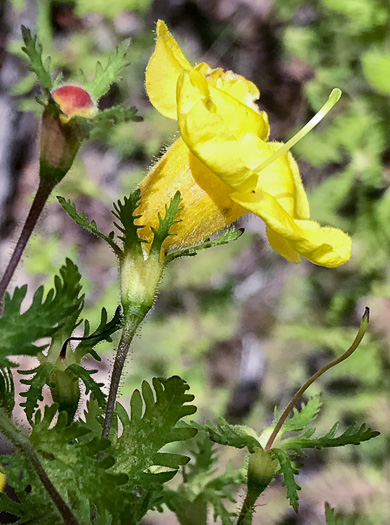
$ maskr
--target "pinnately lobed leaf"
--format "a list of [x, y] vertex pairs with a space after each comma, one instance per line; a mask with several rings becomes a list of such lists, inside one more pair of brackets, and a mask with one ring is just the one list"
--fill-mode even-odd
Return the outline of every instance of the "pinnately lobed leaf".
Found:
[[22, 25], [22, 35], [25, 46], [21, 49], [27, 56], [30, 62], [30, 68], [36, 75], [40, 84], [48, 91], [53, 90], [53, 82], [50, 73], [51, 60], [49, 56], [43, 63], [42, 56], [42, 47], [36, 35], [32, 35], [30, 30]]
[[254, 436], [249, 433], [251, 429], [236, 425], [229, 424], [224, 418], [220, 417], [218, 425], [215, 425], [209, 421], [204, 425], [192, 424], [199, 430], [204, 430], [208, 433], [211, 440], [216, 443], [241, 449], [247, 447], [249, 452], [253, 452], [255, 448], [260, 447], [260, 443]]
[[125, 40], [109, 57], [106, 65], [104, 68], [99, 61], [96, 66], [96, 71], [94, 80], [89, 84], [88, 89], [92, 96], [97, 100], [107, 93], [111, 85], [121, 79], [121, 71], [129, 64], [127, 58], [128, 51], [130, 44], [130, 40]]
[[142, 253], [142, 241], [138, 235], [137, 230], [143, 226], [134, 225], [134, 220], [139, 218], [140, 216], [135, 213], [141, 197], [141, 193], [139, 189], [137, 189], [128, 196], [130, 197], [124, 197], [123, 202], [119, 200], [113, 204], [113, 210], [112, 212], [114, 216], [119, 222], [114, 222], [114, 224], [122, 234], [118, 237], [122, 240], [124, 251], [135, 250]]
[[165, 205], [165, 215], [163, 218], [160, 213], [158, 214], [159, 224], [158, 228], [151, 228], [153, 233], [153, 239], [150, 251], [150, 255], [159, 258], [160, 256], [162, 247], [164, 242], [169, 236], [174, 235], [171, 231], [171, 228], [180, 221], [177, 217], [181, 209], [181, 196], [178, 190], [168, 205]]
[[339, 426], [337, 422], [329, 431], [328, 433], [320, 437], [312, 437], [315, 431], [314, 429], [308, 430], [301, 436], [287, 439], [282, 442], [283, 449], [294, 452], [299, 455], [303, 454], [303, 449], [316, 448], [320, 449], [323, 448], [336, 447], [348, 445], [358, 445], [363, 442], [371, 439], [379, 435], [379, 431], [374, 431], [365, 424], [363, 424], [359, 427], [355, 424], [353, 424], [346, 429], [343, 433], [336, 437]]
[[43, 348], [34, 344], [39, 339], [52, 336], [59, 330], [72, 330], [84, 303], [84, 296], [80, 295], [81, 289], [80, 280], [81, 276], [76, 265], [68, 258], [65, 264], [60, 268], [59, 273], [54, 279], [54, 287], [50, 289], [45, 298], [43, 286], [39, 287], [34, 294], [32, 304], [25, 312], [21, 313], [22, 304], [27, 292], [27, 286], [16, 288], [12, 297], [7, 293], [5, 297], [4, 313], [0, 320], [0, 332], [2, 336], [0, 347], [0, 366], [15, 366], [7, 357], [14, 355], [37, 355]]
[[296, 512], [298, 512], [299, 503], [299, 499], [298, 492], [302, 488], [295, 482], [295, 476], [299, 473], [288, 454], [284, 450], [275, 448], [270, 451], [273, 458], [279, 462], [280, 468], [280, 472], [284, 478], [283, 485], [287, 490], [287, 497], [289, 500], [291, 505]]
[[221, 235], [214, 239], [207, 239], [199, 244], [186, 248], [181, 248], [175, 249], [171, 251], [167, 254], [166, 261], [169, 262], [177, 258], [188, 256], [195, 256], [199, 251], [213, 247], [223, 245], [236, 240], [242, 236], [245, 230], [242, 228], [237, 229], [233, 227], [223, 232]]
[[69, 199], [68, 201], [61, 196], [57, 196], [58, 201], [69, 216], [80, 226], [91, 233], [92, 233], [108, 243], [117, 255], [120, 256], [122, 252], [113, 239], [114, 237], [114, 232], [112, 232], [107, 236], [100, 231], [97, 226], [95, 220], [89, 221], [87, 219], [84, 212], [77, 212], [75, 204], [73, 204]]
[[194, 396], [186, 393], [189, 387], [186, 382], [176, 375], [166, 380], [159, 378], [153, 378], [153, 388], [144, 380], [141, 391], [135, 390], [130, 401], [131, 413], [130, 417], [121, 405], [117, 406], [118, 416], [123, 426], [123, 433], [113, 444], [112, 453], [116, 460], [113, 470], [118, 473], [126, 473], [129, 478], [129, 482], [134, 488], [159, 485], [172, 478], [176, 473], [179, 467], [187, 463], [189, 458], [179, 454], [173, 454], [160, 451], [168, 443], [190, 439], [196, 435], [197, 430], [189, 426], [181, 427], [176, 425], [183, 417], [195, 413], [196, 407], [189, 403], [194, 400]]

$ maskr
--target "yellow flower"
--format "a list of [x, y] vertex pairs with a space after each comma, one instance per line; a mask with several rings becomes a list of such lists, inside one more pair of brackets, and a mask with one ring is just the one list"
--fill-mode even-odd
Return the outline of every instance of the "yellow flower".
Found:
[[268, 142], [269, 128], [267, 115], [259, 110], [255, 102], [259, 97], [259, 91], [255, 85], [243, 77], [220, 69], [211, 69], [205, 62], [194, 67], [189, 63], [164, 23], [160, 20], [157, 24], [157, 45], [146, 69], [146, 89], [151, 102], [160, 113], [171, 119], [177, 119], [181, 136], [160, 160], [141, 184], [142, 199], [139, 211], [142, 215], [140, 222], [148, 225], [139, 232], [146, 240], [151, 237], [150, 226], [157, 226], [157, 214], [176, 191], [181, 190], [183, 207], [179, 217], [183, 221], [174, 226], [177, 236], [169, 239], [169, 247], [194, 243], [210, 235], [249, 211], [261, 217], [267, 225], [267, 233], [271, 246], [289, 261], [299, 262], [302, 255], [315, 264], [335, 268], [350, 258], [351, 241], [348, 235], [336, 228], [322, 227], [310, 219], [309, 205], [297, 165], [288, 149], [318, 123], [339, 98], [338, 92], [333, 93], [329, 101], [301, 132], [286, 144]]

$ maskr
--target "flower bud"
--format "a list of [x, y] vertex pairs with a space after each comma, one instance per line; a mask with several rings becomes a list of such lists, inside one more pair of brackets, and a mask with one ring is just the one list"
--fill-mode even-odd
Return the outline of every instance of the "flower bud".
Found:
[[82, 88], [75, 86], [63, 86], [52, 91], [52, 99], [45, 108], [42, 118], [41, 137], [40, 177], [56, 184], [63, 178], [70, 168], [83, 140], [83, 133], [80, 125], [73, 117], [93, 118], [97, 114], [98, 110], [88, 92]]
[[80, 391], [79, 382], [75, 375], [71, 371], [67, 370], [56, 369], [52, 374], [50, 378], [50, 388], [52, 396], [54, 402], [59, 404], [59, 411], [65, 411], [68, 415], [68, 421], [71, 422], [78, 407], [80, 396]]

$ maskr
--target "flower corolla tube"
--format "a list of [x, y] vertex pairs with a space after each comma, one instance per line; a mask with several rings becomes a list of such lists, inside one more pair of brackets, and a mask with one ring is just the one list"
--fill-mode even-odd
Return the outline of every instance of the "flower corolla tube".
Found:
[[182, 209], [177, 217], [182, 220], [173, 227], [175, 235], [167, 239], [168, 249], [192, 244], [203, 240], [248, 212], [258, 215], [266, 224], [267, 236], [272, 247], [289, 261], [298, 263], [303, 256], [315, 264], [327, 267], [338, 267], [350, 258], [351, 238], [338, 228], [321, 226], [310, 218], [309, 205], [297, 165], [290, 152], [289, 148], [318, 123], [339, 98], [341, 92], [334, 89], [328, 101], [314, 118], [287, 144], [268, 141], [270, 132], [267, 114], [259, 109], [256, 102], [260, 95], [258, 88], [247, 79], [230, 71], [210, 68], [205, 62], [192, 67], [162, 20], [157, 25], [157, 44], [146, 70], [146, 89], [151, 103], [165, 117], [178, 121], [180, 136], [151, 170], [141, 184], [141, 201], [137, 214], [142, 215], [138, 223], [146, 226], [140, 230], [140, 236], [147, 240], [151, 239], [152, 231], [158, 224], [158, 212], [163, 214], [164, 206], [178, 189], [182, 194]]

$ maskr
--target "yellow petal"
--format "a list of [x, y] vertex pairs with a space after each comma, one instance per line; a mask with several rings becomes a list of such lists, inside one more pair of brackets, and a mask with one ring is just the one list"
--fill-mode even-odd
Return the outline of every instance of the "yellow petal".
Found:
[[289, 241], [273, 230], [267, 226], [266, 231], [269, 242], [272, 248], [290, 262], [297, 263], [301, 262], [301, 257], [298, 252], [294, 249]]
[[[303, 186], [298, 167], [290, 152], [281, 156], [263, 170], [258, 172], [258, 189], [272, 195], [286, 211], [288, 213], [295, 218], [306, 219], [310, 218], [310, 212], [309, 203]], [[283, 146], [279, 143], [265, 142], [257, 138], [253, 134], [249, 134], [240, 142], [240, 153], [246, 165], [256, 173], [256, 167]]]
[[[328, 227], [322, 227], [314, 221], [306, 220], [294, 220], [272, 196], [263, 192], [244, 194], [235, 193], [231, 195], [232, 200], [259, 216], [265, 221], [269, 229], [280, 236], [288, 242], [289, 247], [315, 264], [327, 267], [337, 267], [349, 260], [351, 251], [351, 240], [349, 236], [339, 229]], [[278, 238], [271, 235], [273, 248], [289, 260], [293, 260], [291, 251], [287, 252], [285, 243], [278, 243]]]
[[245, 209], [233, 202], [230, 198], [231, 189], [222, 182], [200, 161], [191, 153], [182, 140], [178, 139], [152, 169], [140, 185], [141, 193], [141, 202], [135, 214], [141, 214], [141, 218], [136, 223], [148, 225], [139, 230], [140, 237], [146, 240], [152, 240], [152, 228], [158, 227], [158, 212], [164, 216], [165, 206], [179, 189], [182, 197], [182, 209], [177, 217], [182, 221], [173, 226], [171, 230], [175, 235], [168, 237], [164, 244], [165, 249], [187, 246], [202, 241], [233, 222], [239, 217], [246, 213]]
[[159, 20], [156, 27], [157, 41], [155, 50], [149, 61], [146, 70], [146, 75], [145, 80], [147, 93], [152, 104], [161, 114], [169, 118], [176, 120], [177, 116], [176, 97], [176, 85], [179, 77], [183, 70], [192, 68], [191, 64], [186, 59], [179, 46], [163, 21]]
[[[182, 138], [191, 151], [214, 173], [226, 184], [240, 191], [253, 189], [256, 184], [257, 176], [250, 171], [241, 158], [239, 150], [239, 141], [237, 137], [243, 129], [246, 114], [252, 110], [232, 98], [226, 105], [226, 94], [219, 98], [217, 104], [213, 97], [207, 95], [201, 82], [202, 76], [198, 71], [193, 71], [183, 72], [179, 79], [177, 87], [178, 107], [178, 121]], [[219, 110], [222, 105], [224, 109], [223, 115]], [[236, 110], [241, 117], [238, 121]]]

